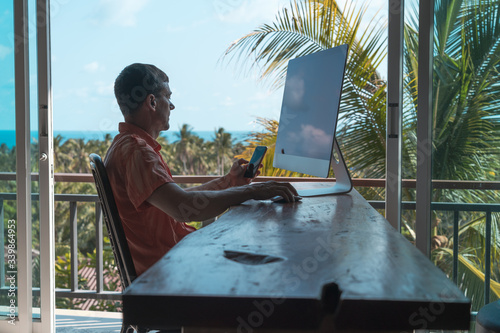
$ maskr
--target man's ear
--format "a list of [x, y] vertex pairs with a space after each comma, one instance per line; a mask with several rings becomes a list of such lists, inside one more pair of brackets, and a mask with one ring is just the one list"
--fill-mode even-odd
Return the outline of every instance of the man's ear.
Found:
[[157, 103], [156, 98], [154, 95], [155, 94], [149, 94], [146, 98], [145, 102], [149, 109], [150, 108], [155, 109]]

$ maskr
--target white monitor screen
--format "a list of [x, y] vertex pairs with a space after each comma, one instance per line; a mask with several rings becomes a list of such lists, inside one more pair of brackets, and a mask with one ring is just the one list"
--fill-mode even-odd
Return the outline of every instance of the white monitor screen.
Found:
[[320, 177], [328, 177], [337, 121], [348, 48], [346, 44], [340, 46], [290, 60], [288, 66], [274, 158], [274, 166], [280, 168]]

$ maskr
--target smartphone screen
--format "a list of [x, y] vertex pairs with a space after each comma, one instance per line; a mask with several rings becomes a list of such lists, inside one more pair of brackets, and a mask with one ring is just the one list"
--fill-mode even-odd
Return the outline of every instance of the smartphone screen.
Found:
[[248, 166], [245, 172], [244, 177], [251, 178], [255, 177], [256, 172], [257, 172], [267, 150], [267, 146], [257, 146], [255, 149]]

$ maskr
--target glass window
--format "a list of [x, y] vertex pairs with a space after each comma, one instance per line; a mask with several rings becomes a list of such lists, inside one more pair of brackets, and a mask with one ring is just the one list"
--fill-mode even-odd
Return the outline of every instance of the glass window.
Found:
[[[13, 1], [2, 1], [0, 5], [0, 70], [2, 74], [0, 78], [0, 193], [0, 258], [7, 256], [7, 261], [2, 259], [0, 263], [0, 316], [10, 320], [9, 315], [17, 316], [17, 302], [16, 289], [17, 273], [12, 280], [12, 274], [7, 275], [6, 271], [17, 271], [17, 263], [15, 259], [15, 252], [9, 251], [15, 249], [17, 239], [16, 234], [16, 183], [15, 179], [16, 165], [15, 142], [16, 138], [15, 129], [15, 102], [14, 69], [14, 16]], [[12, 300], [15, 300], [14, 306], [10, 306]], [[9, 268], [10, 263], [14, 266]]]
[[[499, 31], [498, 5], [481, 1], [458, 3], [447, 1], [436, 1], [434, 11], [434, 55], [432, 77], [432, 141], [427, 146], [432, 155], [432, 181], [431, 252], [432, 260], [472, 299], [473, 311], [476, 311], [486, 303], [500, 298], [499, 280], [500, 276], [499, 256], [498, 209], [499, 196], [498, 187], [494, 182], [498, 180], [498, 142], [500, 133], [498, 123], [498, 58], [497, 43]], [[405, 97], [403, 178], [415, 180], [417, 159], [416, 146], [416, 98], [418, 53], [418, 3], [410, 2], [407, 7], [405, 34]], [[414, 240], [414, 210], [406, 209], [403, 213], [404, 233], [410, 240]], [[414, 190], [406, 188], [403, 192], [405, 201], [415, 201]], [[492, 288], [485, 296], [485, 287], [488, 282]]]

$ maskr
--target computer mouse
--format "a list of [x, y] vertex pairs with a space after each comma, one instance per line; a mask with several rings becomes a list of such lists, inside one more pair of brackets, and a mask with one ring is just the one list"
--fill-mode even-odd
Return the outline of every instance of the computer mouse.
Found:
[[[270, 199], [273, 201], [271, 202], [276, 203], [289, 203], [281, 196], [276, 196]], [[302, 197], [300, 196], [294, 196], [294, 202], [296, 202], [302, 200]]]

